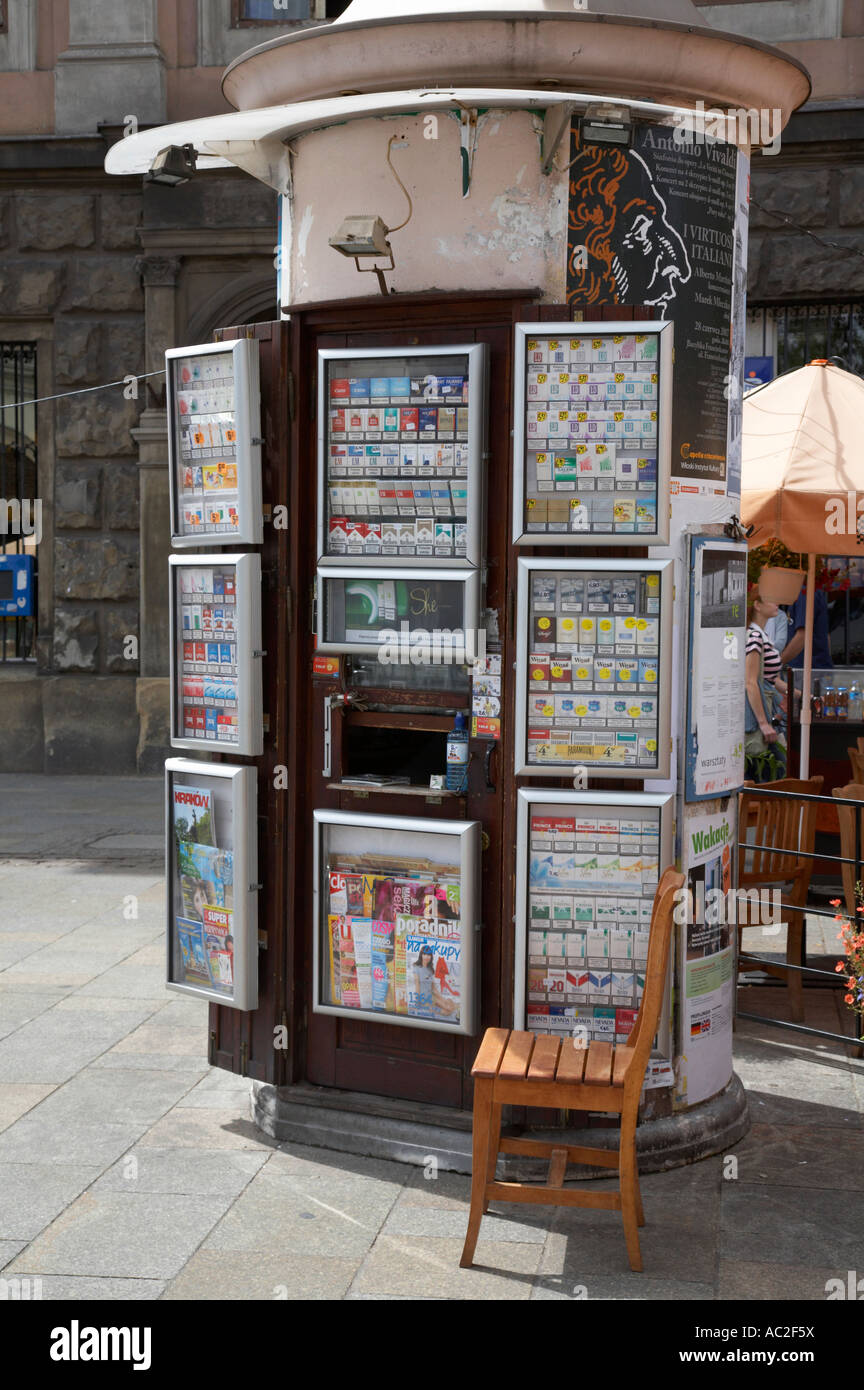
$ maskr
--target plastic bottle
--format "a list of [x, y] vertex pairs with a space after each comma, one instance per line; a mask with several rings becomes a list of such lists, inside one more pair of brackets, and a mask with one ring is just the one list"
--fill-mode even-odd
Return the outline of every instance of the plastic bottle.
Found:
[[817, 680], [815, 683], [815, 688], [811, 698], [811, 713], [813, 717], [818, 719], [823, 717], [823, 698], [821, 690], [821, 682]]
[[455, 716], [454, 726], [448, 735], [446, 751], [446, 786], [447, 790], [463, 796], [467, 790], [469, 753], [469, 737], [464, 715], [460, 713]]
[[862, 693], [857, 681], [853, 681], [849, 693], [848, 716], [849, 720], [861, 721], [864, 714], [864, 698], [862, 698]]
[[839, 686], [837, 690], [836, 703], [836, 718], [844, 720], [848, 719], [848, 709], [849, 695], [848, 688], [844, 686]]
[[836, 688], [832, 685], [828, 684], [825, 688], [824, 701], [824, 714], [826, 718], [834, 718], [836, 715]]

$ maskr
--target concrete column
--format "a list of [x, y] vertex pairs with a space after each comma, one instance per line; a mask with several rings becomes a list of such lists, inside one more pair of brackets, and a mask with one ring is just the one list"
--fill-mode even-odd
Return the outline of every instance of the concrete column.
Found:
[[137, 0], [131, 4], [117, 4], [115, 0], [69, 0], [70, 43], [68, 49], [57, 58], [55, 90], [55, 128], [58, 135], [91, 133], [98, 124], [121, 125], [133, 116], [139, 125], [160, 123], [166, 120], [165, 58], [157, 43], [156, 0]]

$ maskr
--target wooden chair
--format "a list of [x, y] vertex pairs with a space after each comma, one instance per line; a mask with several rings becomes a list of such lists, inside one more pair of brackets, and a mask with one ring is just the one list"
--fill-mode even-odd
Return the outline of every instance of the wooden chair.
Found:
[[856, 740], [858, 751], [864, 755], [864, 736], [858, 736]]
[[[784, 797], [758, 796], [755, 786], [752, 791], [746, 788], [739, 797], [739, 827], [753, 830], [753, 846], [766, 846], [761, 850], [742, 844], [739, 853], [738, 889], [782, 887], [787, 928], [786, 964], [800, 965], [804, 926], [804, 910], [813, 869], [813, 859], [808, 857], [814, 850], [818, 803]], [[760, 970], [787, 981], [792, 1021], [803, 1022], [803, 974], [798, 970], [788, 971], [779, 964], [760, 964]], [[766, 785], [762, 790], [820, 795], [824, 779], [821, 775], [806, 780], [787, 778]], [[739, 944], [744, 923], [738, 913]]]
[[[858, 853], [864, 856], [864, 804], [860, 811], [850, 806], [840, 806], [836, 807], [840, 833], [840, 853], [843, 858], [853, 859], [856, 853], [855, 834], [855, 816], [859, 818], [859, 830]], [[858, 903], [855, 894], [856, 871], [853, 865], [844, 863], [841, 867], [845, 902], [847, 913], [851, 916], [855, 916]], [[864, 802], [864, 777], [844, 786], [833, 789], [832, 795], [837, 798]], [[864, 880], [864, 871], [858, 877]]]
[[851, 765], [852, 773], [852, 782], [858, 784], [864, 783], [864, 753], [857, 748], [849, 748], [847, 750]]
[[[631, 1034], [625, 1047], [601, 1040], [578, 1046], [573, 1040], [497, 1028], [487, 1029], [474, 1064], [473, 1161], [470, 1215], [460, 1266], [471, 1267], [482, 1218], [492, 1200], [621, 1210], [630, 1267], [642, 1271], [638, 1226], [645, 1224], [639, 1188], [635, 1141], [640, 1095], [660, 1013], [666, 981], [676, 893], [684, 886], [684, 876], [668, 868], [660, 878], [653, 906], [643, 1000]], [[599, 1111], [621, 1115], [619, 1151], [500, 1137], [502, 1105]], [[500, 1152], [549, 1158], [546, 1186], [495, 1181], [496, 1161]], [[572, 1162], [619, 1169], [619, 1191], [563, 1186], [567, 1164]]]

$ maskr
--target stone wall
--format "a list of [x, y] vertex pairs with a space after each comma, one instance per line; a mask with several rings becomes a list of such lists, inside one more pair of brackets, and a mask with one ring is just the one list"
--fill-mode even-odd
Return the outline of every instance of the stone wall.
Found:
[[[785, 145], [783, 159], [755, 156], [752, 162], [751, 179], [751, 202], [748, 287], [750, 302], [852, 298], [864, 295], [864, 155], [856, 161], [829, 154], [818, 162], [794, 163], [796, 154], [803, 158], [812, 152]], [[842, 249], [828, 249], [801, 231], [801, 226], [811, 229], [816, 235]], [[797, 226], [786, 225], [781, 217], [790, 218]]]

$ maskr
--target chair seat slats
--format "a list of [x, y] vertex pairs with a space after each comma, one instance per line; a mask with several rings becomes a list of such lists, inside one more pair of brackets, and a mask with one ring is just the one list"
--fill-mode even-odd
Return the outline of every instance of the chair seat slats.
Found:
[[509, 1030], [502, 1028], [491, 1028], [486, 1030], [483, 1040], [472, 1068], [472, 1076], [494, 1077], [497, 1073], [509, 1035]]
[[607, 1086], [611, 1083], [613, 1056], [614, 1049], [611, 1043], [604, 1041], [592, 1041], [589, 1046], [585, 1065], [584, 1080], [585, 1085]]
[[522, 1080], [526, 1074], [535, 1042], [535, 1035], [528, 1032], [514, 1031], [510, 1036], [498, 1073], [499, 1078], [509, 1080]]
[[579, 1046], [572, 1040], [562, 1041], [555, 1080], [559, 1083], [564, 1084], [581, 1083], [588, 1049], [584, 1046]]
[[526, 1078], [530, 1081], [553, 1081], [555, 1077], [557, 1060], [561, 1044], [557, 1038], [548, 1036], [537, 1036]]

